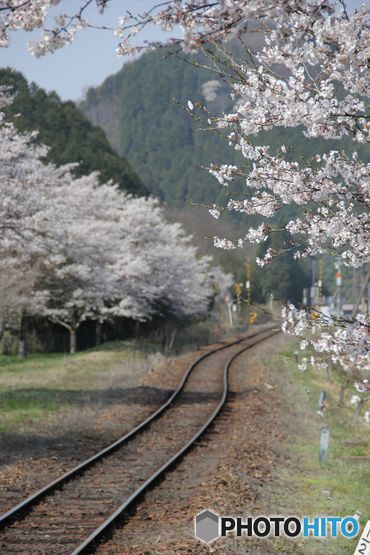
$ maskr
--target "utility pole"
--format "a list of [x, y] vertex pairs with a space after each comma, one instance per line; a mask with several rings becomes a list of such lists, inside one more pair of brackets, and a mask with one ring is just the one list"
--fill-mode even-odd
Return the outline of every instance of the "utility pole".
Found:
[[342, 314], [342, 296], [341, 292], [342, 280], [341, 266], [341, 262], [338, 258], [335, 263], [336, 275], [336, 310], [337, 316], [341, 316]]
[[[368, 285], [370, 277], [370, 270], [366, 270], [364, 267], [363, 275], [362, 284], [360, 279], [358, 284], [359, 290], [355, 298], [355, 303], [354, 303], [352, 316], [355, 317], [360, 307], [365, 313], [368, 309], [369, 303], [369, 299], [366, 306], [366, 298], [369, 294]], [[365, 305], [362, 308], [361, 305]]]
[[312, 257], [312, 286], [314, 286], [316, 281], [316, 261], [315, 257]]
[[241, 304], [241, 300], [242, 284], [238, 282], [236, 282], [234, 286], [235, 291], [237, 299], [237, 303], [238, 319], [238, 325], [240, 325]]
[[226, 294], [224, 298], [225, 303], [227, 308], [228, 318], [230, 327], [233, 327], [233, 319], [232, 308], [233, 304], [229, 294]]
[[247, 259], [246, 268], [246, 291], [247, 311], [247, 315], [246, 313], [247, 319], [247, 323], [249, 323], [249, 316], [251, 309], [251, 263], [249, 258]]
[[316, 280], [316, 258], [312, 256], [312, 283], [310, 289], [310, 306], [312, 310], [318, 303], [318, 288]]
[[358, 268], [354, 268], [353, 271], [353, 291], [352, 300], [353, 304], [352, 317], [355, 317], [358, 309], [357, 301], [358, 301], [359, 280], [359, 272]]
[[319, 271], [318, 290], [318, 302], [319, 306], [322, 306], [323, 304], [323, 270], [324, 266], [323, 262], [323, 258], [321, 257], [319, 265]]

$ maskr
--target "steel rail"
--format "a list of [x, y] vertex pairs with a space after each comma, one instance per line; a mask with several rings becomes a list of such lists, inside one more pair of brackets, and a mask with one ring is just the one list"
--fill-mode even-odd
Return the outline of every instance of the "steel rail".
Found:
[[137, 501], [140, 496], [154, 484], [156, 480], [164, 474], [168, 469], [182, 458], [185, 454], [205, 432], [213, 422], [221, 411], [226, 402], [228, 393], [229, 371], [230, 367], [233, 362], [239, 355], [261, 342], [279, 332], [270, 328], [262, 330], [251, 336], [242, 338], [246, 341], [267, 332], [272, 331], [270, 334], [242, 348], [231, 356], [224, 365], [223, 380], [223, 390], [221, 398], [217, 406], [211, 415], [194, 436], [175, 454], [165, 463], [159, 468], [117, 508], [104, 522], [73, 551], [71, 555], [91, 555], [96, 549], [106, 533], [110, 530], [112, 526], [122, 518], [124, 512]]
[[150, 415], [145, 419], [120, 438], [71, 469], [60, 476], [28, 497], [0, 516], [0, 531], [11, 524], [14, 520], [19, 519], [23, 516], [45, 497], [60, 488], [69, 481], [79, 476], [91, 466], [126, 443], [140, 432], [145, 429], [166, 410], [167, 410], [183, 389], [190, 375], [196, 366], [206, 358], [215, 353], [254, 337], [271, 327], [250, 335], [241, 337], [234, 341], [225, 344], [208, 351], [196, 359], [186, 370], [178, 386], [166, 401]]

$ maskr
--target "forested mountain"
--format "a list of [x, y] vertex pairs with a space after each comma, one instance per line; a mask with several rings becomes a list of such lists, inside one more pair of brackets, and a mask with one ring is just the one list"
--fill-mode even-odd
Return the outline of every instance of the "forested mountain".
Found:
[[147, 194], [147, 190], [127, 160], [117, 154], [110, 145], [102, 129], [93, 125], [77, 108], [73, 102], [62, 102], [56, 93], [48, 93], [33, 83], [29, 84], [22, 74], [11, 69], [0, 69], [0, 86], [6, 86], [15, 96], [14, 102], [7, 108], [7, 112], [20, 131], [30, 130], [38, 130], [36, 141], [48, 145], [50, 149], [46, 159], [59, 165], [71, 162], [79, 162], [79, 167], [74, 170], [76, 176], [90, 173], [94, 170], [99, 171], [101, 183], [111, 179], [119, 185], [121, 189], [136, 195]]
[[[236, 239], [250, 226], [256, 224], [256, 217], [235, 216], [216, 222], [203, 208], [190, 206], [192, 202], [209, 205], [216, 201], [221, 204], [226, 200], [225, 189], [203, 168], [213, 161], [233, 164], [236, 154], [216, 133], [197, 130], [192, 118], [181, 107], [190, 99], [203, 101], [211, 111], [218, 112], [231, 107], [226, 88], [220, 83], [212, 72], [197, 68], [172, 56], [167, 56], [160, 50], [143, 55], [140, 59], [125, 65], [119, 73], [110, 77], [98, 89], [90, 88], [84, 102], [80, 105], [81, 113], [72, 102], [62, 102], [55, 93], [47, 93], [34, 84], [29, 84], [21, 74], [9, 69], [0, 69], [0, 85], [7, 85], [17, 94], [15, 101], [7, 110], [13, 115], [21, 114], [13, 120], [20, 130], [40, 130], [37, 140], [51, 147], [47, 158], [55, 163], [80, 162], [77, 175], [99, 170], [102, 182], [112, 178], [123, 189], [136, 194], [145, 194], [146, 188], [167, 204], [167, 216], [172, 220], [182, 221], [187, 231], [193, 234], [202, 254], [210, 254], [226, 269], [233, 272], [240, 281], [244, 280], [246, 258], [253, 257], [253, 249], [248, 248], [230, 252], [213, 248], [212, 236], [217, 235]], [[303, 140], [301, 135], [290, 130], [279, 130], [279, 136], [275, 133], [257, 139], [270, 144], [294, 144], [296, 154], [308, 156], [313, 150], [313, 141]], [[285, 269], [299, 300], [303, 281], [307, 280], [308, 268], [299, 263], [299, 272], [286, 260]], [[258, 299], [271, 289], [271, 283], [255, 268], [253, 272], [256, 280], [254, 289]], [[295, 207], [286, 207], [282, 216], [286, 218], [292, 215]], [[280, 291], [282, 298], [292, 298], [292, 293]], [[333, 148], [329, 141], [323, 142], [323, 149]], [[272, 267], [271, 280], [276, 278]], [[303, 280], [301, 269], [306, 276]]]
[[[206, 203], [218, 196], [219, 187], [216, 181], [200, 166], [209, 164], [213, 160], [223, 160], [228, 146], [216, 134], [197, 131], [191, 118], [176, 102], [185, 105], [189, 99], [204, 99], [204, 84], [216, 78], [211, 72], [201, 71], [171, 56], [165, 57], [165, 51], [159, 50], [143, 55], [139, 60], [125, 64], [120, 72], [110, 77], [97, 89], [89, 88], [86, 99], [80, 106], [81, 110], [93, 123], [102, 127], [111, 143], [118, 153], [127, 157], [151, 192], [167, 203], [178, 206], [188, 201]], [[216, 102], [209, 102], [213, 109]]]
[[[118, 73], [107, 78], [99, 88], [89, 88], [85, 99], [79, 106], [91, 122], [104, 128], [110, 142], [117, 152], [128, 159], [151, 192], [169, 204], [179, 206], [191, 202], [209, 204], [216, 201], [221, 204], [225, 198], [225, 189], [200, 166], [209, 166], [212, 162], [233, 164], [237, 155], [224, 139], [212, 132], [199, 130], [188, 113], [182, 109], [190, 98], [194, 103], [198, 100], [207, 106], [210, 112], [217, 113], [231, 109], [231, 102], [226, 87], [211, 70], [197, 68], [188, 61], [199, 61], [209, 63], [205, 56], [192, 58], [181, 54], [187, 61], [181, 61], [167, 49], [160, 49], [141, 56], [138, 60], [125, 64]], [[307, 139], [298, 130], [281, 128], [270, 131], [254, 140], [277, 147], [282, 144], [293, 147], [287, 156], [308, 158], [318, 151], [324, 152], [337, 147], [339, 142]], [[285, 218], [291, 214], [291, 207], [281, 215]], [[349, 143], [343, 145], [349, 148]]]
[[[191, 117], [182, 108], [190, 100], [203, 102], [210, 112], [217, 113], [231, 109], [232, 105], [226, 87], [211, 70], [197, 68], [188, 61], [208, 62], [206, 58], [183, 56], [186, 61], [181, 61], [175, 56], [169, 55], [168, 49], [161, 49], [143, 55], [135, 61], [125, 64], [118, 73], [107, 78], [100, 87], [89, 89], [80, 108], [91, 122], [102, 127], [114, 149], [129, 160], [149, 190], [167, 204], [168, 215], [181, 220], [189, 232], [193, 233], [201, 251], [212, 255], [241, 281], [245, 280], [245, 261], [248, 256], [253, 259], [254, 248], [247, 247], [240, 251], [220, 251], [212, 247], [212, 235], [218, 235], [234, 239], [241, 236], [247, 228], [257, 223], [257, 217], [234, 214], [215, 222], [204, 209], [191, 207], [191, 203], [209, 205], [215, 202], [224, 204], [231, 187], [225, 189], [203, 168], [212, 163], [233, 163], [238, 155], [222, 138], [212, 132], [199, 130]], [[256, 281], [253, 287], [258, 299], [272, 291], [276, 298], [300, 300], [302, 296], [302, 287], [310, 284], [310, 266], [308, 261], [295, 262], [287, 255], [277, 259], [265, 273], [254, 267], [253, 273]], [[284, 144], [288, 147], [287, 158], [309, 158], [318, 151], [324, 152], [341, 146], [350, 151], [350, 141], [342, 141], [340, 146], [336, 141], [306, 139], [299, 130], [279, 128], [260, 136], [255, 139], [260, 144], [270, 144], [274, 149]], [[328, 261], [325, 265], [325, 285], [330, 291], [334, 290], [334, 261]], [[279, 218], [291, 219], [299, 208], [287, 205], [280, 213]], [[237, 189], [234, 181], [232, 190]]]

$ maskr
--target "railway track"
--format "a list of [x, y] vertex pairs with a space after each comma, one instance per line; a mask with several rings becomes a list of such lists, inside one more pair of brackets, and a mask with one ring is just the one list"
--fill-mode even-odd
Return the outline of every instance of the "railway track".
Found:
[[139, 501], [140, 497], [162, 477], [170, 467], [177, 463], [211, 425], [225, 404], [228, 391], [228, 373], [233, 362], [238, 355], [277, 332], [270, 326], [205, 352], [190, 365], [177, 388], [165, 403], [150, 416], [115, 442], [60, 477], [0, 516], [0, 555], [58, 555], [71, 554], [76, 555], [93, 553], [101, 541], [127, 516], [127, 512]]

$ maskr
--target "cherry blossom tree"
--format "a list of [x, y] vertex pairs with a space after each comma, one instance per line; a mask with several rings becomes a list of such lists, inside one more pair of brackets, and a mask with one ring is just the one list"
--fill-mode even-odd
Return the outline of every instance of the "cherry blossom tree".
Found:
[[47, 152], [45, 147], [36, 146], [33, 142], [34, 134], [30, 133], [19, 134], [12, 123], [8, 122], [2, 109], [11, 101], [4, 90], [0, 90], [0, 248], [1, 269], [0, 290], [1, 298], [0, 309], [1, 331], [10, 315], [16, 313], [19, 324], [21, 340], [24, 317], [31, 308], [33, 312], [40, 310], [45, 300], [44, 294], [40, 291], [35, 295], [31, 295], [39, 275], [41, 261], [47, 253], [52, 231], [51, 209], [53, 205], [52, 185], [64, 180], [65, 175], [69, 173], [69, 167], [56, 168], [42, 163], [41, 159]]
[[105, 320], [105, 303], [109, 302], [114, 292], [114, 275], [111, 270], [120, 251], [120, 235], [116, 225], [119, 220], [117, 210], [113, 204], [119, 196], [118, 191], [109, 184], [99, 186], [97, 174], [74, 179], [69, 174], [64, 183], [53, 184], [53, 205], [51, 209], [51, 217], [55, 224], [51, 239], [46, 239], [49, 243], [47, 251], [41, 263], [40, 276], [30, 300], [41, 291], [46, 292], [46, 301], [41, 309], [34, 311], [37, 315], [42, 315], [66, 328], [70, 336], [70, 352], [76, 352], [76, 333], [82, 322], [88, 319]]
[[[210, 257], [198, 257], [195, 247], [191, 243], [191, 237], [187, 236], [179, 223], [170, 224], [165, 222], [162, 212], [156, 200], [148, 199], [133, 198], [125, 207], [123, 220], [124, 224], [124, 233], [129, 242], [128, 254], [132, 259], [143, 260], [146, 269], [140, 272], [141, 279], [145, 279], [140, 283], [133, 282], [133, 290], [137, 300], [142, 299], [143, 310], [156, 312], [160, 311], [169, 312], [179, 317], [202, 316], [206, 314], [212, 293], [210, 279], [210, 269], [211, 261]], [[151, 302], [147, 295], [152, 289], [156, 290]]]
[[[215, 237], [215, 246], [225, 248], [241, 248], [245, 242], [262, 242], [274, 231], [273, 218], [285, 205], [295, 205], [300, 214], [285, 225], [294, 240], [288, 248], [296, 258], [328, 253], [341, 258], [346, 265], [358, 268], [369, 262], [369, 167], [364, 148], [369, 142], [369, 54], [370, 34], [368, 21], [369, 9], [363, 7], [350, 14], [344, 0], [243, 0], [232, 1], [171, 0], [156, 4], [145, 14], [123, 14], [114, 30], [119, 39], [117, 54], [133, 53], [157, 44], [133, 45], [133, 38], [148, 25], [155, 24], [170, 33], [182, 33], [181, 37], [169, 38], [168, 43], [180, 43], [186, 51], [195, 52], [205, 44], [213, 44], [210, 62], [216, 73], [230, 85], [234, 106], [232, 113], [211, 116], [196, 99], [189, 99], [188, 111], [228, 139], [231, 148], [239, 150], [246, 164], [231, 165], [226, 161], [212, 161], [209, 170], [225, 188], [235, 179], [241, 180], [245, 189], [245, 198], [230, 198], [226, 207], [213, 206], [210, 211], [217, 218], [224, 209], [247, 214], [259, 214], [264, 222], [234, 243], [226, 238]], [[313, 347], [323, 359], [319, 363], [338, 362], [345, 369], [353, 365], [362, 370], [369, 370], [369, 315], [359, 313], [352, 318], [328, 318], [315, 311], [311, 313], [288, 306], [283, 310], [284, 330], [302, 338], [304, 348]], [[1, 43], [6, 46], [11, 30], [42, 28], [41, 39], [29, 46], [36, 57], [72, 41], [78, 30], [94, 26], [85, 15], [94, 2], [87, 1], [73, 14], [65, 15], [61, 7], [54, 26], [44, 27], [48, 9], [59, 1], [11, 1], [2, 3]], [[283, 143], [276, 153], [259, 141], [261, 132], [281, 128], [294, 128], [307, 139], [319, 138], [338, 142], [338, 149], [319, 150], [309, 161], [295, 157]], [[243, 55], [237, 57], [227, 51], [227, 41], [238, 36], [244, 45]], [[260, 36], [261, 47], [254, 50], [246, 39], [250, 28]], [[260, 264], [267, 264], [280, 253], [269, 249]], [[102, 13], [109, 3], [105, 0], [94, 3]], [[349, 150], [342, 147], [343, 138], [350, 144]]]
[[97, 173], [78, 179], [74, 179], [54, 191], [54, 204], [63, 215], [58, 217], [58, 238], [49, 256], [45, 257], [42, 266], [42, 276], [39, 283], [40, 291], [48, 291], [48, 299], [40, 313], [70, 330], [70, 352], [76, 351], [76, 333], [82, 322], [89, 319], [102, 322], [113, 317], [123, 317], [144, 321], [161, 312], [175, 314], [179, 318], [188, 316], [197, 317], [207, 314], [211, 294], [210, 281], [208, 277], [209, 258], [197, 260], [195, 248], [191, 246], [181, 227], [177, 224], [167, 224], [155, 200], [129, 198], [111, 184], [99, 185]]
[[[21, 329], [24, 316], [42, 316], [67, 328], [70, 336], [70, 351], [75, 353], [77, 331], [83, 321], [90, 319], [100, 322], [115, 317], [124, 317], [136, 320], [147, 320], [158, 314], [174, 314], [178, 318], [200, 317], [207, 314], [212, 294], [210, 267], [211, 259], [207, 257], [199, 258], [195, 249], [179, 224], [167, 224], [156, 200], [133, 198], [124, 194], [112, 182], [100, 186], [97, 172], [77, 179], [71, 175], [71, 164], [59, 168], [41, 161], [48, 150], [33, 144], [34, 134], [19, 134], [13, 124], [6, 121], [4, 113], [0, 111], [0, 227], [0, 266], [7, 272], [0, 282], [0, 292], [6, 295], [6, 302], [2, 300], [0, 318], [3, 323], [9, 313], [17, 313]], [[0, 93], [0, 101], [2, 108], [10, 101], [4, 92]]]

